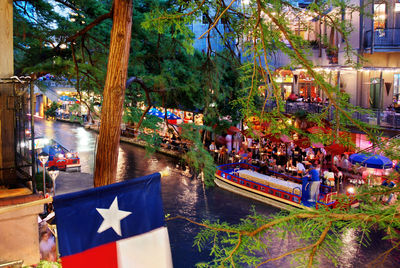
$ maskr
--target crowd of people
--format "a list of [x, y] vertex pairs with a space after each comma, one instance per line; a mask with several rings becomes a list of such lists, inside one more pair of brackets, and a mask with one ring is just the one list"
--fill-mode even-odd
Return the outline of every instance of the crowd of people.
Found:
[[[371, 179], [370, 173], [366, 168], [358, 166], [352, 165], [349, 160], [349, 152], [345, 152], [341, 154], [337, 154], [326, 151], [323, 146], [304, 146], [304, 144], [298, 144], [294, 141], [283, 142], [264, 137], [253, 139], [253, 137], [242, 135], [241, 131], [233, 134], [227, 134], [222, 141], [215, 137], [206, 141], [205, 147], [213, 157], [215, 162], [220, 165], [229, 163], [244, 162], [252, 164], [260, 167], [261, 171], [265, 170], [277, 172], [295, 176], [302, 177], [308, 174], [313, 169], [317, 170], [323, 184], [339, 189], [339, 185], [344, 181], [354, 185], [360, 185], [366, 183], [375, 185], [381, 183], [381, 178], [385, 175], [383, 171], [376, 171], [375, 177]], [[188, 151], [190, 146], [187, 141], [183, 140], [177, 135], [169, 133], [163, 137], [160, 147], [173, 151], [184, 153]]]
[[[213, 156], [217, 164], [225, 164], [239, 162], [246, 162], [260, 167], [261, 172], [268, 170], [300, 177], [307, 175], [312, 170], [317, 170], [321, 180], [326, 186], [339, 187], [345, 177], [352, 184], [364, 184], [369, 172], [365, 172], [365, 168], [353, 166], [349, 160], [349, 153], [338, 154], [333, 155], [325, 150], [324, 147], [318, 148], [312, 146], [306, 147], [301, 147], [294, 142], [276, 142], [272, 141], [267, 138], [261, 138], [255, 141], [251, 138], [247, 138], [238, 133], [237, 135], [241, 137], [239, 143], [235, 142], [228, 144], [217, 146], [215, 142], [211, 142], [207, 149]], [[238, 140], [234, 136], [233, 141]]]

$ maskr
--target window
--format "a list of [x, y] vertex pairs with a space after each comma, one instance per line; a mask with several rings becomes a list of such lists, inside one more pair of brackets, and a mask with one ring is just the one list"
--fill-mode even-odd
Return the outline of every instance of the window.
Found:
[[281, 193], [280, 192], [276, 192], [275, 194], [277, 197], [281, 197]]
[[257, 185], [253, 185], [254, 190], [255, 189], [258, 189], [258, 186]]
[[261, 189], [260, 187], [261, 191], [265, 191], [265, 187], [261, 187]]
[[394, 74], [394, 80], [393, 97], [393, 101], [396, 105], [399, 104], [400, 98], [400, 74]]
[[271, 189], [268, 189], [268, 193], [273, 195], [274, 193], [275, 192]]
[[203, 13], [202, 18], [202, 24], [208, 24], [208, 17], [207, 19], [208, 11], [207, 13]]
[[398, 0], [395, 4], [395, 12], [398, 13], [400, 12], [400, 1]]
[[250, 183], [249, 184], [247, 181], [246, 186], [250, 187], [251, 186]]
[[286, 194], [284, 194], [284, 198], [290, 200], [290, 196]]
[[385, 3], [382, 3], [378, 4], [374, 4], [374, 30], [378, 29], [382, 29], [386, 28], [386, 5]]

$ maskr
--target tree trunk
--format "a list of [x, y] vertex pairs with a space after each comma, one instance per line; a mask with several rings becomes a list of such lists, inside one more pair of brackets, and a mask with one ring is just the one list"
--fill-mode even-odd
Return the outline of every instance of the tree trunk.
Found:
[[[15, 115], [11, 105], [10, 99], [14, 101], [12, 97], [13, 93], [13, 88], [12, 84], [4, 84], [0, 83], [0, 184], [7, 185], [15, 183], [16, 176], [14, 171], [15, 161], [14, 123], [14, 119]], [[0, 52], [0, 78], [8, 78], [14, 75], [13, 64], [13, 0], [0, 0]]]
[[116, 180], [120, 133], [120, 127], [122, 116], [127, 76], [127, 72], [131, 37], [132, 15], [132, 0], [115, 0], [113, 4], [113, 24], [111, 34], [111, 39], [105, 86], [103, 93], [103, 100], [101, 116], [101, 123], [98, 142], [94, 175], [94, 186], [96, 187], [110, 184], [115, 182]]

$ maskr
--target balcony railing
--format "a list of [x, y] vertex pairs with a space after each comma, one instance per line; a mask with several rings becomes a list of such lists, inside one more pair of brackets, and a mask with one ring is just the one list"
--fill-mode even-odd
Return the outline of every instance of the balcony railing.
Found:
[[[351, 116], [353, 118], [369, 124], [379, 126], [383, 128], [396, 129], [400, 129], [400, 112], [383, 110], [373, 109], [369, 109], [371, 113], [369, 114], [363, 114], [358, 112], [354, 112]], [[316, 103], [296, 102], [286, 102], [284, 109], [285, 112], [289, 114], [293, 114], [302, 110], [308, 113], [321, 113], [327, 105], [323, 104]], [[326, 120], [330, 121], [335, 119], [336, 111], [332, 106], [327, 114]], [[270, 111], [276, 107], [276, 103], [271, 101], [266, 103], [265, 110]]]
[[372, 31], [370, 30], [365, 32], [365, 36], [364, 45], [365, 48], [371, 48], [372, 45], [375, 48], [392, 48], [397, 47], [395, 48], [399, 49], [400, 43], [400, 28], [387, 28], [385, 29], [379, 29]]

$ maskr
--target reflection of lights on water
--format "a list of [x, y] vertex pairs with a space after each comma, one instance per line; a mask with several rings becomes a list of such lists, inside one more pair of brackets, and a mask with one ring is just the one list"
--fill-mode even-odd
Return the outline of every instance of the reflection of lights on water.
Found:
[[153, 157], [148, 160], [149, 166], [150, 169], [153, 170], [157, 168], [158, 164], [158, 160], [155, 158]]
[[120, 146], [119, 148], [119, 151], [117, 167], [117, 182], [119, 182], [123, 181], [126, 174], [126, 167], [127, 163], [126, 159], [126, 155], [125, 151], [122, 150]]
[[[178, 185], [181, 184], [179, 192], [177, 196], [178, 201], [181, 205], [177, 210], [180, 214], [188, 216], [192, 216], [196, 215], [196, 205], [199, 201], [198, 187], [200, 185], [196, 179], [192, 180], [188, 177], [182, 174], [183, 172], [177, 165], [177, 168], [173, 168], [171, 172], [171, 177], [180, 179], [180, 183], [177, 183]], [[172, 172], [175, 173], [176, 174], [172, 174]]]
[[359, 243], [357, 241], [357, 235], [355, 230], [353, 229], [347, 229], [341, 236], [341, 240], [343, 243], [343, 245], [341, 249], [341, 259], [340, 263], [342, 263], [343, 267], [351, 267], [352, 265], [351, 263], [357, 255], [360, 247]]
[[89, 150], [91, 150], [89, 144], [90, 146], [90, 142], [92, 139], [92, 135], [87, 131], [83, 128], [77, 128], [76, 130], [78, 145], [77, 143], [77, 148], [79, 148], [79, 152], [91, 151]]

